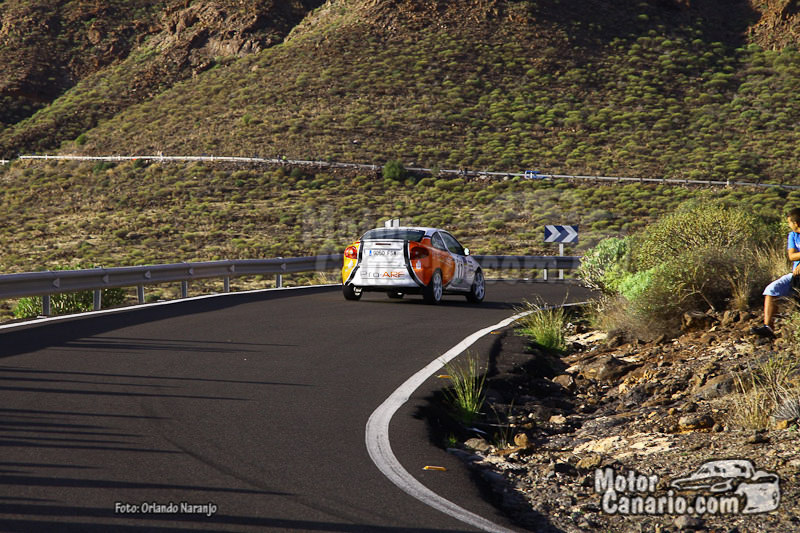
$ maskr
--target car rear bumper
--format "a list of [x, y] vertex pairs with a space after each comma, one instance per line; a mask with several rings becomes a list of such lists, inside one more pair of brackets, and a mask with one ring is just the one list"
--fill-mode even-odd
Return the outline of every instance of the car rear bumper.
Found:
[[369, 290], [382, 290], [411, 289], [420, 288], [421, 284], [406, 270], [392, 269], [394, 270], [369, 270], [360, 268], [349, 281], [353, 285]]

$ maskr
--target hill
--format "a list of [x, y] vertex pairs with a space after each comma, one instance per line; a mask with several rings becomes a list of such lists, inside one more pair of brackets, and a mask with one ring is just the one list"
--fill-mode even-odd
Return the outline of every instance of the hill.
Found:
[[[256, 4], [223, 15], [218, 1], [194, 2], [184, 11], [162, 11], [162, 31], [141, 43], [125, 58], [87, 77], [38, 113], [0, 133], [0, 153], [48, 149], [70, 139], [63, 149], [84, 153], [143, 152], [289, 155], [374, 163], [396, 157], [426, 165], [514, 170], [537, 168], [551, 172], [725, 179], [730, 177], [792, 182], [797, 174], [800, 60], [796, 47], [798, 20], [796, 2], [699, 2], [656, 0], [621, 5], [607, 0], [585, 0], [579, 3], [485, 0], [459, 2], [350, 0], [327, 3], [304, 18], [281, 44], [239, 58], [242, 50], [258, 51], [265, 39], [244, 46], [245, 20]], [[187, 60], [195, 57], [195, 66], [173, 74], [168, 69]], [[297, 18], [275, 25], [279, 34]], [[173, 58], [176, 41], [183, 57]], [[297, 15], [313, 5], [298, 5]]]
[[[92, 13], [87, 2], [3, 2], [1, 58], [39, 57], [34, 70], [48, 76], [65, 63], [76, 68], [51, 102], [42, 96], [39, 110], [21, 121], [7, 113], [9, 124], [0, 134], [0, 157], [61, 146], [60, 152], [93, 154], [126, 153], [257, 155], [378, 163], [394, 158], [431, 167], [613, 174], [650, 177], [729, 178], [798, 183], [800, 55], [797, 51], [797, 2], [698, 2], [654, 0], [624, 4], [603, 0], [574, 2], [466, 0], [462, 2], [389, 0], [271, 3], [200, 0], [193, 2], [107, 3], [88, 27], [114, 28], [101, 35], [119, 35], [119, 54], [89, 61], [86, 24], [51, 23], [49, 28], [71, 28], [74, 44], [36, 54], [50, 38], [41, 25], [21, 42], [8, 18], [35, 9], [57, 21], [69, 14]], [[121, 265], [226, 258], [301, 255], [337, 251], [366, 228], [390, 217], [452, 229], [477, 253], [554, 253], [541, 242], [541, 224], [580, 224], [580, 251], [605, 236], [628, 233], [699, 193], [696, 189], [659, 186], [578, 186], [567, 182], [467, 181], [434, 175], [387, 181], [378, 173], [281, 168], [136, 163], [119, 164], [24, 163], [0, 166], [0, 272], [14, 272], [83, 264]], [[709, 193], [772, 215], [800, 198], [789, 191], [735, 189]], [[16, 77], [37, 95], [36, 77]], [[24, 109], [22, 93], [2, 93]]]
[[[223, 59], [230, 60], [260, 51], [281, 42], [291, 29], [313, 9], [321, 4], [323, 0], [295, 0], [287, 2], [244, 0], [219, 0], [195, 2], [172, 0], [149, 0], [100, 2], [72, 1], [8, 1], [0, 2], [0, 62], [5, 66], [0, 73], [0, 130], [24, 122], [5, 135], [2, 151], [11, 157], [17, 153], [57, 147], [62, 140], [70, 139], [126, 108], [154, 97], [181, 80], [189, 79], [212, 67]], [[31, 121], [24, 121], [38, 112], [38, 116]]]

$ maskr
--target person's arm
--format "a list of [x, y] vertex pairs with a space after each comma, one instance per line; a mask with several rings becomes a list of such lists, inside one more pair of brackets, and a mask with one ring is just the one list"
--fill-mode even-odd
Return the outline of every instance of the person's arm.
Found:
[[[800, 261], [800, 250], [793, 248], [789, 248], [787, 251], [788, 259], [791, 261]], [[796, 275], [800, 275], [800, 264], [792, 270], [792, 274], [798, 276]]]
[[[787, 254], [789, 260], [793, 262], [800, 261], [800, 248], [798, 248], [798, 234], [794, 232], [790, 232], [788, 237]], [[793, 275], [800, 275], [800, 262], [792, 271]]]

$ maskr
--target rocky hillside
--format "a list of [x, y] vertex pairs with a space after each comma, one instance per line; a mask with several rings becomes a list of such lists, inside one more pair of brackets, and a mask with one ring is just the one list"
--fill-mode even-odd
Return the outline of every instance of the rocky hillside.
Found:
[[489, 0], [352, 0], [322, 1], [266, 2], [222, 0], [111, 3], [96, 7], [90, 2], [3, 2], [0, 59], [15, 66], [0, 77], [6, 127], [0, 134], [0, 157], [61, 147], [85, 153], [155, 151], [174, 153], [264, 154], [379, 162], [395, 157], [432, 166], [517, 170], [530, 167], [556, 172], [702, 178], [747, 178], [789, 182], [796, 178], [800, 68], [797, 2], [654, 0], [624, 4], [603, 0], [577, 2]]
[[139, 44], [155, 30], [159, 2], [147, 1], [119, 2], [14, 1], [0, 1], [0, 61], [4, 67], [0, 70], [0, 128], [17, 123], [53, 101], [80, 80], [126, 57], [132, 48]]
[[[288, 2], [244, 0], [207, 0], [196, 2], [181, 0], [141, 0], [133, 2], [41, 1], [10, 1], [0, 2], [0, 61], [7, 66], [0, 73], [0, 128], [12, 126], [42, 109], [49, 119], [27, 123], [9, 135], [5, 150], [9, 153], [55, 148], [63, 139], [73, 139], [72, 132], [83, 132], [128, 107], [155, 97], [179, 81], [196, 76], [224, 59], [228, 61], [264, 50], [279, 43], [322, 0], [295, 0]], [[91, 92], [91, 98], [78, 101], [67, 92], [80, 84]]]
[[[787, 409], [773, 413], [765, 396], [766, 377], [785, 372], [782, 377], [796, 384], [796, 342], [785, 322], [781, 337], [774, 341], [755, 338], [747, 331], [760, 320], [754, 313], [728, 311], [718, 314], [686, 316], [683, 333], [673, 339], [661, 338], [649, 343], [579, 328], [570, 338], [572, 352], [562, 358], [546, 352], [508, 331], [497, 339], [489, 364], [493, 370], [486, 382], [492, 425], [474, 424], [488, 431], [483, 438], [476, 432], [450, 451], [462, 457], [493, 488], [498, 504], [524, 528], [539, 532], [586, 532], [695, 531], [756, 533], [766, 531], [795, 531], [798, 526], [798, 411]], [[729, 487], [676, 488], [671, 483], [697, 472], [706, 462], [734, 460], [750, 462], [754, 469], [745, 477], [731, 478]], [[645, 476], [654, 482], [638, 488], [626, 485], [604, 500], [610, 487], [597, 487], [597, 471], [615, 476]], [[715, 505], [726, 498], [738, 508], [727, 514], [717, 507], [695, 509], [701, 496]], [[652, 511], [628, 506], [638, 497], [645, 504], [652, 497]], [[681, 513], [672, 505], [680, 499], [688, 504]], [[757, 471], [765, 473], [760, 485], [753, 474]], [[779, 486], [767, 481], [779, 477]], [[666, 503], [658, 511], [659, 497]], [[762, 504], [764, 513], [753, 510]]]
[[759, 20], [748, 29], [750, 39], [763, 47], [774, 50], [780, 50], [788, 46], [797, 46], [800, 36], [800, 3], [796, 0], [768, 0], [764, 1], [752, 2], [752, 7], [759, 11]]

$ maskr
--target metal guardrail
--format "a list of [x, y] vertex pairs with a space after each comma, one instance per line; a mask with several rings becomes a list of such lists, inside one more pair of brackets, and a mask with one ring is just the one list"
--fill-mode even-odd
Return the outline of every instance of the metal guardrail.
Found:
[[[593, 175], [550, 174], [537, 171], [513, 172], [505, 172], [445, 169], [438, 169], [439, 174], [467, 177], [499, 178], [512, 177], [521, 177], [531, 180], [566, 179], [573, 180], [640, 183], [679, 185], [718, 186], [744, 186], [766, 188], [780, 188], [790, 190], [800, 189], [800, 185], [792, 185], [728, 180], [724, 181], [659, 178], [641, 178]], [[225, 156], [175, 156], [153, 155], [129, 156], [90, 156], [68, 155], [20, 155], [19, 160], [48, 160], [116, 162], [142, 160], [156, 162], [207, 162], [252, 163], [279, 165], [308, 166], [338, 168], [352, 168], [377, 171], [383, 167], [376, 165], [331, 162], [327, 161], [295, 160], [272, 158]], [[433, 169], [418, 167], [408, 167], [405, 169], [411, 172], [431, 173]]]
[[[322, 272], [341, 268], [343, 263], [342, 254], [305, 257], [184, 263], [129, 267], [101, 268], [81, 270], [48, 271], [0, 275], [0, 299], [42, 296], [43, 316], [51, 315], [51, 294], [82, 291], [94, 291], [94, 309], [100, 310], [102, 289], [136, 287], [139, 303], [145, 303], [144, 288], [148, 285], [181, 282], [181, 298], [187, 298], [189, 281], [221, 277], [224, 281], [224, 292], [230, 292], [230, 278], [236, 277], [275, 274], [276, 286], [281, 288], [283, 273]], [[541, 269], [544, 274], [543, 280], [548, 281], [547, 269], [558, 269], [562, 271], [574, 269], [580, 265], [580, 257], [558, 256], [517, 256], [479, 255], [474, 258], [486, 269], [520, 270]]]

